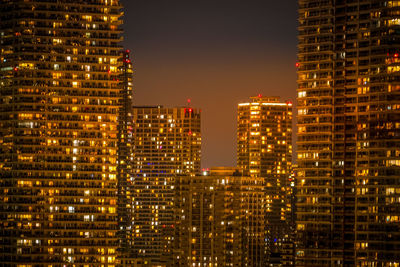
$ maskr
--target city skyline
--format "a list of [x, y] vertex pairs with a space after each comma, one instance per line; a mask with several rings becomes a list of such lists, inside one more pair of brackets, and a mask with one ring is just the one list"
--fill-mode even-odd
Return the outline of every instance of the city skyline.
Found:
[[400, 0], [298, 0], [287, 8], [282, 3], [260, 0], [245, 2], [238, 0], [171, 1], [85, 0], [0, 0], [0, 265], [21, 267], [58, 266], [90, 267], [149, 266], [158, 267], [181, 266], [299, 266], [400, 267]]
[[292, 0], [278, 1], [259, 1], [243, 2], [238, 0], [230, 1], [187, 1], [177, 0], [165, 2], [161, 1], [124, 1], [124, 46], [131, 49], [133, 54], [135, 71], [134, 105], [145, 105], [186, 106], [187, 99], [191, 99], [192, 105], [202, 109], [202, 135], [203, 139], [202, 167], [225, 166], [234, 166], [236, 162], [236, 148], [231, 145], [236, 143], [236, 104], [259, 94], [267, 96], [280, 96], [295, 103], [296, 95], [296, 64], [297, 2]]

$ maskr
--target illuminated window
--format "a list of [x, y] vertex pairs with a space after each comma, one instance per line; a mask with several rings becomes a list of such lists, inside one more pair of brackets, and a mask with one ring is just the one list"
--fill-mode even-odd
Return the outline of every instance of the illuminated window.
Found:
[[62, 44], [62, 40], [60, 39], [54, 38], [53, 41], [53, 45], [55, 45]]
[[301, 98], [306, 97], [306, 91], [302, 91], [298, 92], [298, 97]]

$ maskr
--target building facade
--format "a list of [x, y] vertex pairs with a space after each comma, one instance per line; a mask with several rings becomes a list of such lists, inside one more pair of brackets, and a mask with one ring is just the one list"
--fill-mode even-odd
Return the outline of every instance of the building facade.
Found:
[[246, 103], [239, 103], [238, 108], [237, 151], [237, 166], [243, 170], [245, 174], [251, 177], [263, 177], [265, 180], [266, 202], [265, 207], [265, 221], [266, 241], [265, 262], [273, 266], [285, 265], [292, 265], [294, 252], [293, 233], [294, 222], [293, 211], [293, 185], [291, 181], [292, 143], [292, 104], [289, 102], [285, 103], [280, 101], [278, 97], [262, 97], [261, 95], [257, 97], [252, 97], [250, 102]]
[[122, 67], [120, 68], [121, 72], [119, 79], [121, 87], [120, 96], [121, 96], [118, 123], [118, 153], [117, 170], [118, 192], [117, 190], [118, 199], [117, 203], [118, 207], [117, 211], [118, 217], [118, 232], [119, 246], [118, 250], [119, 262], [122, 266], [129, 266], [134, 255], [131, 248], [132, 244], [132, 174], [132, 167], [133, 149], [132, 145], [133, 132], [132, 109], [133, 83], [133, 65], [130, 56], [130, 50], [126, 50], [122, 52]]
[[133, 251], [139, 258], [151, 258], [153, 263], [157, 263], [161, 265], [168, 265], [172, 257], [171, 250], [174, 222], [173, 200], [174, 192], [174, 176], [179, 175], [194, 175], [200, 172], [201, 140], [200, 123], [200, 110], [189, 107], [185, 108], [164, 108], [160, 106], [153, 107], [134, 107], [133, 112], [133, 147], [134, 151], [132, 164], [133, 176], [132, 194], [133, 200]]
[[122, 65], [121, 54], [121, 6], [118, 0], [88, 0], [84, 2], [67, 0], [53, 1], [5, 1], [0, 2], [0, 77], [0, 249], [0, 262], [6, 266], [59, 266], [63, 265], [88, 266], [116, 266], [118, 245], [117, 230], [117, 117], [119, 113], [120, 95], [119, 69]]
[[298, 219], [297, 224], [298, 240], [296, 256], [296, 266], [400, 266], [400, 186], [398, 178], [400, 174], [400, 112], [400, 61], [399, 57], [400, 39], [400, 1], [360, 0], [349, 1], [339, 0], [299, 0], [298, 87], [298, 165], [297, 176], [298, 192], [297, 211]]
[[264, 266], [264, 244], [265, 228], [264, 207], [265, 203], [264, 178], [244, 177], [238, 168], [215, 168], [201, 176], [176, 176], [175, 181], [175, 197], [174, 201], [176, 221], [173, 248], [173, 266]]

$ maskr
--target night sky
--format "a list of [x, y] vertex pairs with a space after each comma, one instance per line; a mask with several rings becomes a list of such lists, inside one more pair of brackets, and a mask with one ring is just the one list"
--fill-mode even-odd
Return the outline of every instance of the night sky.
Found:
[[124, 8], [124, 46], [133, 52], [135, 73], [134, 80], [134, 105], [187, 106], [187, 99], [191, 99], [191, 105], [202, 109], [202, 168], [217, 166], [236, 166], [236, 120], [237, 104], [259, 94], [266, 96], [281, 96], [283, 100], [295, 101], [296, 93], [296, 71], [295, 67], [297, 38], [297, 1], [292, 0], [158, 0], [123, 0]]

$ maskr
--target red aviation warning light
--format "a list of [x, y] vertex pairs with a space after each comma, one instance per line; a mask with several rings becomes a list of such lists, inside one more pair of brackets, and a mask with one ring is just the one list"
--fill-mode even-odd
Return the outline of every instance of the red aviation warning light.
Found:
[[258, 97], [261, 98], [262, 98], [262, 94], [258, 94]]
[[124, 56], [123, 62], [126, 63], [131, 63], [130, 56], [130, 52], [132, 52], [128, 49], [126, 49], [123, 53], [123, 58]]
[[297, 61], [295, 65], [297, 69], [298, 68], [300, 67], [300, 63], [298, 62]]

